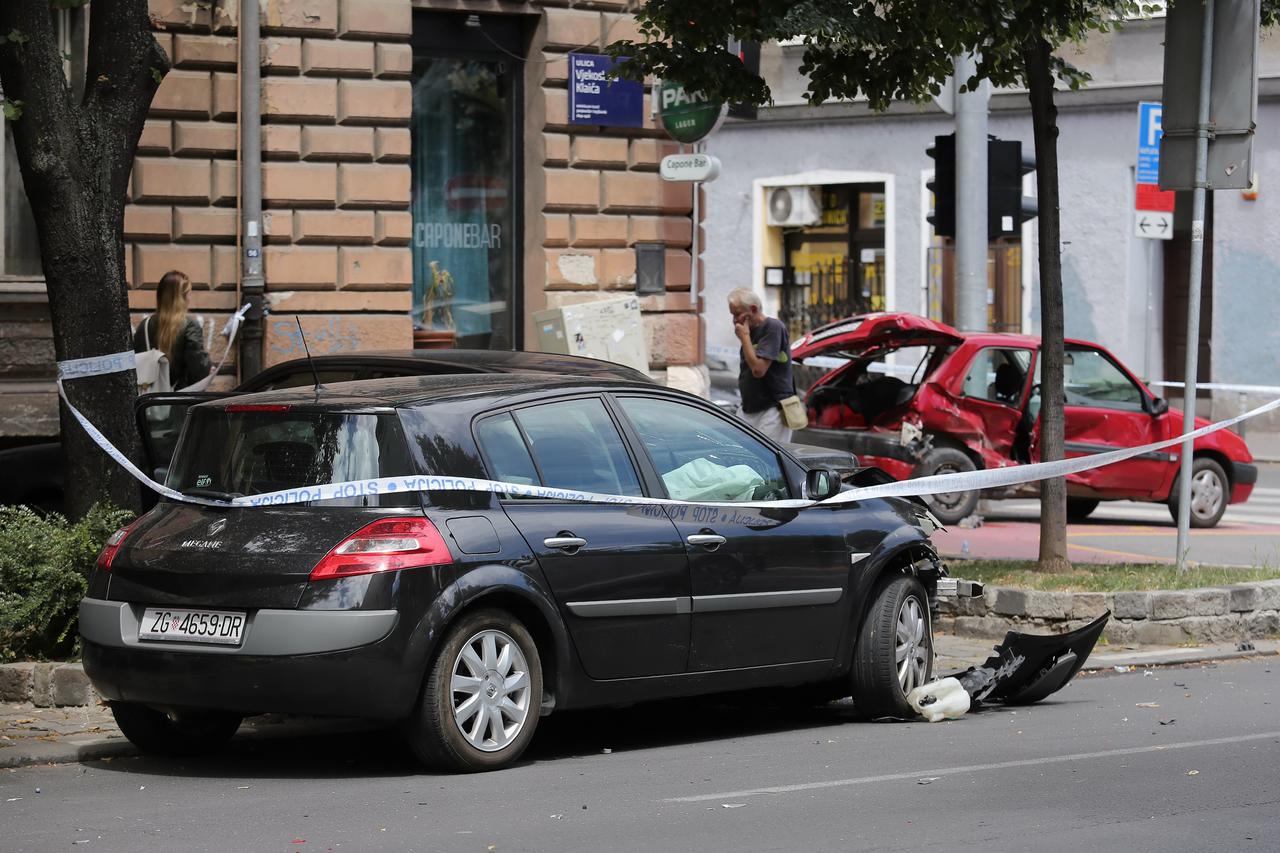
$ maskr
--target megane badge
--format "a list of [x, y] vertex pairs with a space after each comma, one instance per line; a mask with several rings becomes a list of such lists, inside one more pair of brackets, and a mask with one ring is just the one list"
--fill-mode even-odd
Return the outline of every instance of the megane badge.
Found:
[[227, 521], [226, 519], [218, 519], [208, 526], [207, 535], [212, 536], [219, 534], [225, 528]]

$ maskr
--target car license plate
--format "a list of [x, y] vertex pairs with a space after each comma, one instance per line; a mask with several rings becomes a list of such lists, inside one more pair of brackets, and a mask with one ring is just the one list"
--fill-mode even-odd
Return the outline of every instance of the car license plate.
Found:
[[139, 640], [154, 640], [237, 645], [241, 643], [247, 614], [240, 612], [235, 612], [170, 608], [146, 608], [139, 629]]

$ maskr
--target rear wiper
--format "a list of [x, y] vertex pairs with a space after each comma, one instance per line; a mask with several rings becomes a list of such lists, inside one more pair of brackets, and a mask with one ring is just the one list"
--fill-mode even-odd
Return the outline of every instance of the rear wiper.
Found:
[[209, 498], [219, 500], [230, 501], [235, 498], [242, 497], [243, 493], [231, 492], [225, 492], [211, 489], [197, 488], [181, 490], [181, 493], [188, 496]]

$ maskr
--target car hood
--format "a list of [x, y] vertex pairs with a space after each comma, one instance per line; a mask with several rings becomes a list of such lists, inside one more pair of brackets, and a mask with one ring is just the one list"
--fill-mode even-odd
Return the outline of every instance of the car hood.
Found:
[[841, 353], [850, 356], [857, 356], [871, 349], [888, 346], [894, 348], [910, 345], [957, 344], [963, 342], [963, 336], [952, 327], [921, 316], [900, 312], [896, 313], [877, 313], [858, 315], [823, 326], [808, 333], [792, 346], [791, 352], [793, 359], [802, 359], [813, 356]]

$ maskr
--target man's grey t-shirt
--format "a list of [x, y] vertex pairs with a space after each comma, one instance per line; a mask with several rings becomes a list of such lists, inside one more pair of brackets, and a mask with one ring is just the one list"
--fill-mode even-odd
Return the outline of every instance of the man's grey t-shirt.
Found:
[[758, 379], [753, 376], [744, 355], [740, 351], [740, 369], [738, 382], [742, 403], [742, 411], [751, 415], [775, 406], [778, 402], [794, 393], [790, 358], [789, 337], [786, 327], [777, 318], [767, 317], [761, 325], [751, 330], [751, 341], [758, 357], [772, 362], [764, 375]]

